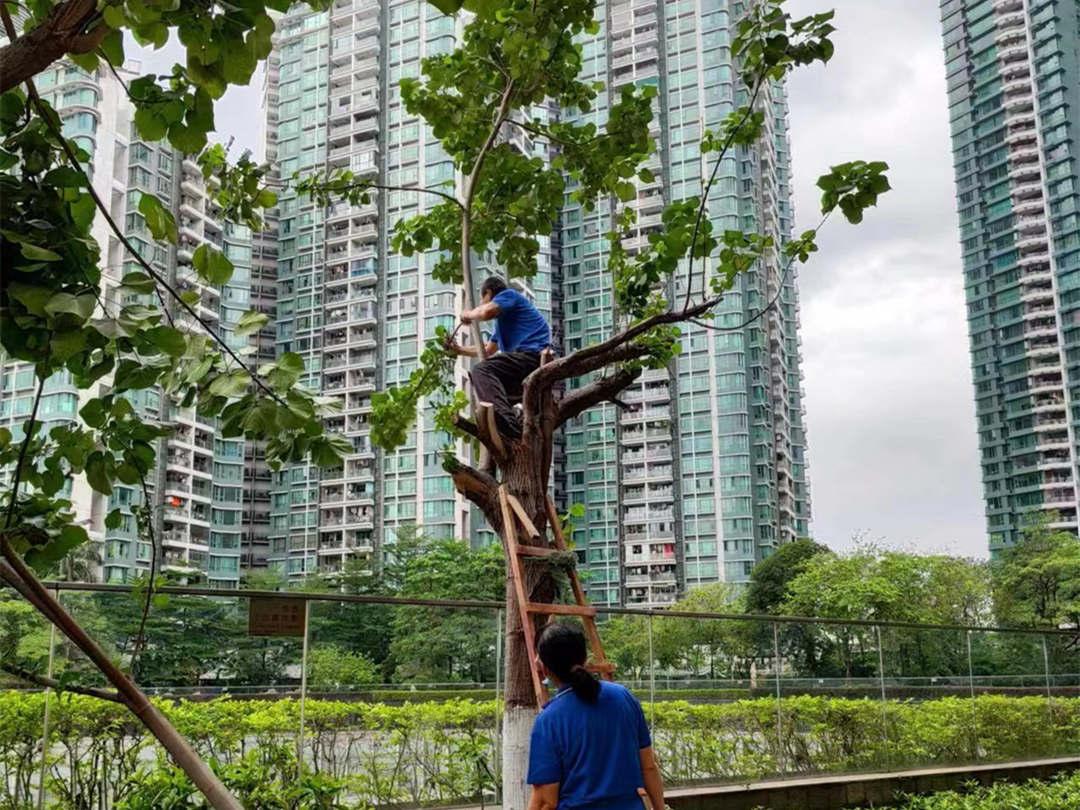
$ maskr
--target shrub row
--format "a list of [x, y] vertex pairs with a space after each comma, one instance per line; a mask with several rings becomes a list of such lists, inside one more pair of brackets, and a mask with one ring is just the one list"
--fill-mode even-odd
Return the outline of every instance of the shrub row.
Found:
[[[857, 700], [805, 696], [714, 704], [663, 702], [646, 705], [664, 774], [670, 783], [757, 778], [765, 775], [907, 767], [929, 763], [1014, 759], [1056, 755], [1080, 749], [1080, 699], [984, 696], [918, 702]], [[494, 736], [498, 708], [494, 701], [421, 702], [403, 705], [307, 700], [304, 757], [313, 778], [326, 780], [357, 805], [460, 801], [490, 790], [499, 777]], [[52, 702], [52, 731], [48, 767], [54, 808], [105, 808], [137, 794], [136, 785], [149, 783], [151, 770], [166, 779], [168, 769], [147, 767], [154, 757], [152, 743], [122, 707], [68, 694]], [[202, 754], [263, 788], [274, 781], [273, 773], [295, 773], [295, 763], [287, 761], [295, 747], [300, 710], [297, 700], [236, 700], [225, 698], [202, 702], [158, 701], [162, 709]], [[0, 808], [21, 808], [40, 765], [40, 739], [44, 697], [40, 693], [0, 692]]]
[[1063, 774], [1050, 781], [1032, 780], [1022, 784], [1001, 783], [964, 792], [948, 791], [926, 796], [910, 797], [891, 808], [882, 808], [882, 810], [1067, 810], [1071, 808], [1080, 808], [1080, 772], [1069, 775]]

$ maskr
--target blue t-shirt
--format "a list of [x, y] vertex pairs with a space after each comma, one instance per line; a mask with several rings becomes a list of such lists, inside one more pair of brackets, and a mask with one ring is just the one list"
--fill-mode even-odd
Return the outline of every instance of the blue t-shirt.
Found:
[[525, 296], [513, 289], [505, 289], [493, 297], [493, 302], [498, 305], [500, 312], [490, 340], [497, 345], [500, 352], [525, 352], [540, 353], [550, 345], [551, 337], [550, 326], [538, 310]]
[[594, 704], [586, 703], [568, 689], [562, 690], [538, 715], [531, 734], [528, 780], [529, 785], [560, 783], [558, 810], [589, 808], [597, 810], [642, 810], [643, 804], [636, 790], [644, 785], [640, 762], [640, 750], [651, 745], [649, 730], [640, 704], [624, 686], [602, 681], [598, 701]]

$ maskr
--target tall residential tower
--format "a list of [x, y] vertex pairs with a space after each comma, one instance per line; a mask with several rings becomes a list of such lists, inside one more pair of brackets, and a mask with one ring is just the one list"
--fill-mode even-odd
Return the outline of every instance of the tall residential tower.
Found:
[[1080, 99], [1080, 8], [1075, 0], [946, 0], [941, 6], [966, 294], [987, 521], [992, 553], [1016, 541], [1031, 512], [1053, 513], [1058, 527], [1077, 530], [1077, 432], [1080, 425]]

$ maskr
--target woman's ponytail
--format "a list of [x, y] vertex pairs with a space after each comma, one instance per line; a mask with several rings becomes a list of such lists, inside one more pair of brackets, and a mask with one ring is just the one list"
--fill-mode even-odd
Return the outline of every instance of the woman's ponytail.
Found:
[[587, 645], [584, 633], [576, 624], [553, 623], [547, 625], [539, 632], [536, 645], [539, 656], [545, 667], [562, 682], [570, 686], [575, 694], [585, 702], [594, 703], [598, 700], [601, 686], [598, 681], [584, 666], [587, 656]]
[[575, 694], [581, 699], [588, 703], [595, 703], [599, 697], [600, 685], [597, 679], [582, 665], [575, 665], [570, 669], [568, 682]]

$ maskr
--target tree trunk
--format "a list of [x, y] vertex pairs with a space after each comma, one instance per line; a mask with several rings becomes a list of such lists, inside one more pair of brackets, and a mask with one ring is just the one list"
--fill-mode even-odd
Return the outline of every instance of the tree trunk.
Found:
[[[507, 559], [506, 616], [505, 705], [503, 718], [502, 795], [502, 810], [525, 810], [529, 804], [526, 781], [530, 734], [536, 711], [536, 701], [524, 633], [535, 634], [541, 623], [534, 618], [530, 627], [523, 628], [517, 598]], [[547, 488], [545, 469], [545, 449], [541, 443], [527, 447], [522, 441], [508, 445], [508, 456], [502, 466], [502, 481], [508, 492], [518, 499], [540, 534], [540, 539], [529, 538], [516, 523], [512, 528], [504, 525], [500, 517], [487, 516], [508, 550], [507, 532], [513, 530], [520, 545], [549, 545], [546, 508]], [[541, 562], [522, 557], [524, 591], [530, 601], [551, 603], [556, 597], [555, 581], [548, 567]]]

